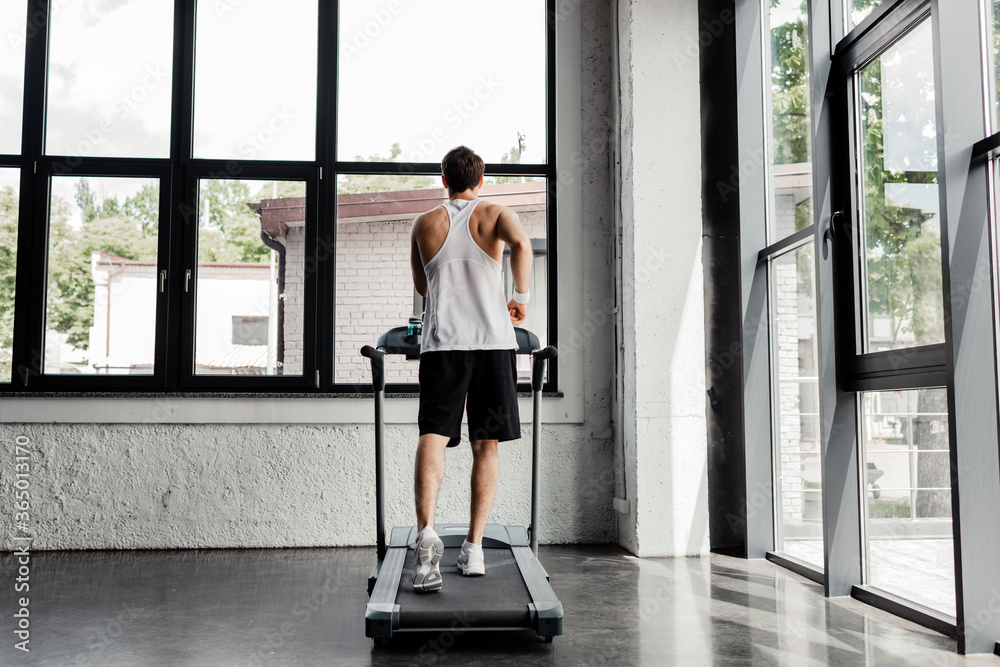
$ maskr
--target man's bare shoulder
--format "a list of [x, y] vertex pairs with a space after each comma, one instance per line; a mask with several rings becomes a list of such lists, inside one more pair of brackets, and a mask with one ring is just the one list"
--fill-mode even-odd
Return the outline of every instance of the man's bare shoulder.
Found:
[[513, 210], [506, 206], [493, 202], [489, 200], [483, 199], [477, 208], [486, 218], [496, 221], [504, 212], [513, 213]]
[[447, 212], [440, 206], [420, 214], [414, 219], [411, 234], [416, 235], [424, 233], [447, 222], [448, 218]]

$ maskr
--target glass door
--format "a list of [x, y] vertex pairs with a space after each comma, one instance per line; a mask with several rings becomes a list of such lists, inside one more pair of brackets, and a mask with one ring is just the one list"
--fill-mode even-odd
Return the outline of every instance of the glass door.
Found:
[[879, 30], [857, 37], [847, 47], [842, 64], [852, 148], [849, 170], [851, 200], [840, 248], [842, 273], [854, 278], [834, 285], [839, 294], [838, 333], [848, 341], [841, 379], [858, 396], [858, 460], [864, 588], [873, 594], [893, 598], [922, 611], [954, 619], [956, 608], [948, 399], [945, 358], [945, 332], [934, 49], [930, 2], [904, 4], [878, 15]]

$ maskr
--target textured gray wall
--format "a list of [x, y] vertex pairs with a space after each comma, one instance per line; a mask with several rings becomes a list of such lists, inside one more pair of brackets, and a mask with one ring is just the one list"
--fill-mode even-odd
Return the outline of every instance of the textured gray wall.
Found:
[[[64, 403], [35, 399], [0, 399], [0, 438], [8, 463], [0, 465], [0, 487], [12, 489], [15, 439], [22, 435], [30, 440], [31, 527], [36, 549], [330, 546], [375, 544], [373, 436], [369, 408], [339, 424], [305, 425], [300, 423], [267, 425], [130, 423], [73, 423], [55, 407]], [[612, 203], [607, 137], [611, 131], [611, 23], [609, 7], [599, 0], [562, 4], [559, 13], [559, 212], [560, 342], [564, 398], [547, 400], [546, 408], [553, 417], [543, 431], [541, 538], [543, 543], [614, 542], [617, 530], [611, 506], [616, 476], [610, 405], [613, 388], [613, 291], [609, 244]], [[522, 413], [524, 440], [501, 445], [501, 481], [491, 521], [527, 524], [530, 498], [530, 416]], [[417, 433], [413, 423], [387, 426], [388, 524], [412, 523], [412, 466]], [[438, 522], [467, 521], [471, 454], [466, 444], [448, 454], [447, 471], [439, 502]], [[153, 420], [185, 414], [184, 399], [172, 400], [168, 411], [123, 399], [99, 399], [116, 402], [99, 414], [113, 413], [117, 422]], [[15, 530], [13, 512], [0, 513], [2, 548], [10, 550]], [[220, 422], [248, 401], [217, 399]], [[274, 408], [273, 399], [255, 410], [261, 415]], [[204, 405], [189, 408], [203, 422]]]
[[[375, 533], [373, 429], [370, 425], [317, 426], [143, 425], [91, 425], [5, 424], [0, 427], [0, 438], [11, 450], [18, 435], [30, 438], [30, 510], [34, 549], [334, 546], [374, 544]], [[590, 484], [611, 461], [610, 443], [579, 437], [579, 426], [545, 427], [540, 534], [542, 542], [607, 542], [612, 540], [610, 501]], [[390, 526], [413, 522], [412, 474], [417, 430], [412, 425], [386, 428], [387, 520]], [[501, 481], [491, 520], [526, 525], [529, 519], [530, 426], [520, 441], [501, 445]], [[438, 522], [467, 522], [471, 453], [467, 443], [448, 453], [447, 470], [439, 501]], [[2, 466], [3, 489], [11, 489], [13, 465]], [[13, 527], [3, 524], [4, 549], [12, 549]], [[3, 522], [13, 518], [5, 511]]]

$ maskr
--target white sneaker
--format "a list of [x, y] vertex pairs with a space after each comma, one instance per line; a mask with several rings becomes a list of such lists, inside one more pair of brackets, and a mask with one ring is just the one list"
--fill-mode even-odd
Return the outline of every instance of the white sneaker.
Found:
[[416, 544], [416, 560], [413, 577], [413, 589], [418, 592], [429, 592], [441, 590], [443, 583], [439, 567], [439, 563], [444, 553], [444, 544], [432, 527], [427, 526], [418, 534]]
[[461, 552], [458, 558], [457, 565], [461, 573], [466, 576], [480, 576], [485, 574], [485, 569], [484, 554], [482, 546], [470, 543], [466, 540], [462, 546]]

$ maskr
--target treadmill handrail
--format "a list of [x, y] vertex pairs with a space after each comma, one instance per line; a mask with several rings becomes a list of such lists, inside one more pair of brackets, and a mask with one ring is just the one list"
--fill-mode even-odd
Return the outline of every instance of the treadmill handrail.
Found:
[[375, 427], [376, 498], [376, 523], [377, 555], [379, 562], [384, 559], [386, 553], [385, 532], [384, 469], [384, 408], [385, 386], [384, 361], [387, 352], [381, 348], [376, 349], [366, 345], [361, 350], [361, 354], [371, 360], [375, 409], [374, 423]]
[[546, 361], [557, 356], [557, 348], [551, 345], [541, 349], [536, 349], [531, 352], [532, 360], [531, 380], [533, 405], [532, 416], [532, 477], [531, 500], [531, 517], [529, 527], [530, 545], [532, 551], [537, 558], [538, 549], [538, 520], [540, 497], [540, 442], [541, 428], [540, 421], [542, 388]]
[[[389, 354], [404, 354], [408, 359], [419, 358], [419, 341], [416, 337], [407, 335], [408, 327], [395, 327], [379, 336], [377, 349], [367, 344], [361, 348], [360, 353], [371, 361], [375, 407], [376, 508], [377, 552], [379, 561], [383, 560], [386, 554], [385, 537], [386, 533], [384, 491], [384, 418], [385, 378], [385, 356]], [[531, 540], [531, 548], [536, 557], [538, 549], [538, 522], [540, 474], [541, 396], [546, 361], [557, 356], [557, 348], [550, 345], [539, 349], [539, 340], [535, 334], [521, 327], [514, 327], [516, 339], [519, 346], [514, 354], [531, 354], [531, 380], [533, 404], [532, 417], [532, 469], [531, 518], [528, 530]]]

